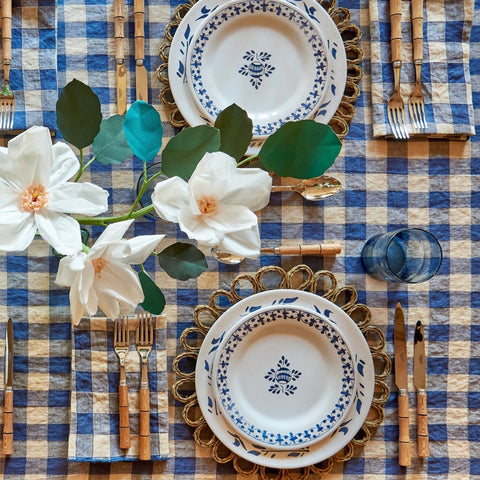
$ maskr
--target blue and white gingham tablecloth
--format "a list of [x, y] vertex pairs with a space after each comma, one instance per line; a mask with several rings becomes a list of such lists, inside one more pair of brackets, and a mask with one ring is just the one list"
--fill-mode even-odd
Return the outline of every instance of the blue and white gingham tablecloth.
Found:
[[[390, 378], [391, 394], [385, 409], [385, 420], [364, 448], [360, 448], [349, 462], [337, 465], [323, 480], [387, 480], [399, 478], [455, 480], [480, 479], [480, 143], [475, 135], [467, 141], [427, 140], [404, 142], [373, 138], [372, 118], [370, 17], [368, 0], [339, 0], [339, 6], [347, 8], [363, 32], [364, 73], [355, 116], [342, 151], [330, 172], [344, 183], [345, 191], [323, 203], [312, 204], [293, 193], [273, 194], [269, 206], [261, 212], [261, 234], [263, 246], [274, 246], [282, 242], [336, 240], [343, 244], [343, 252], [334, 259], [303, 259], [315, 270], [328, 267], [342, 283], [356, 287], [360, 301], [371, 308], [373, 321], [388, 337], [388, 353], [393, 355], [393, 317], [395, 304], [400, 300], [406, 312], [409, 357], [413, 351], [413, 333], [416, 320], [423, 320], [428, 341], [428, 400], [431, 458], [420, 461], [412, 444], [412, 466], [404, 471], [398, 465], [398, 431], [396, 390]], [[207, 480], [236, 477], [231, 464], [217, 464], [193, 441], [192, 430], [182, 421], [181, 406], [169, 395], [169, 461], [93, 463], [68, 461], [71, 378], [72, 330], [69, 318], [68, 291], [54, 284], [58, 261], [41, 240], [35, 240], [27, 252], [0, 256], [0, 352], [3, 352], [5, 320], [12, 316], [15, 327], [15, 452], [8, 460], [0, 455], [0, 471], [4, 479], [162, 479]], [[14, 3], [14, 38], [11, 82], [17, 97], [16, 129], [38, 124], [54, 127], [55, 102], [61, 88], [74, 77], [91, 85], [100, 97], [105, 117], [115, 113], [115, 72], [112, 1], [70, 0], [20, 0]], [[419, 226], [431, 230], [440, 240], [446, 257], [438, 274], [428, 283], [410, 286], [376, 281], [365, 275], [359, 256], [364, 241], [374, 234], [402, 226]], [[172, 361], [180, 350], [178, 339], [182, 331], [191, 324], [195, 305], [205, 303], [213, 289], [226, 287], [239, 272], [255, 272], [261, 265], [278, 264], [289, 270], [299, 259], [264, 256], [237, 266], [223, 266], [210, 259], [208, 272], [193, 280], [176, 283], [159, 270], [152, 259], [144, 264], [167, 294], [166, 327], [168, 387], [173, 385]], [[153, 73], [162, 60], [157, 56], [165, 27], [179, 1], [155, 0], [146, 3], [146, 64], [150, 74], [150, 102], [160, 109], [167, 138], [175, 134], [158, 99], [161, 86]], [[135, 159], [120, 167], [95, 166], [89, 178], [111, 191], [112, 211], [124, 212], [134, 199], [134, 187], [142, 167]], [[470, 69], [473, 110], [477, 132], [480, 127], [480, 0], [476, 0], [470, 39]], [[126, 1], [128, 46], [129, 102], [134, 99], [133, 0]], [[165, 233], [171, 239], [184, 238], [172, 223], [146, 221], [136, 222], [135, 233]], [[446, 8], [463, 7], [462, 0], [445, 1]], [[411, 419], [415, 418], [415, 399], [411, 382]], [[415, 426], [412, 420], [411, 432], [414, 439]], [[100, 233], [93, 227], [92, 237]], [[0, 373], [4, 356], [0, 355]]]

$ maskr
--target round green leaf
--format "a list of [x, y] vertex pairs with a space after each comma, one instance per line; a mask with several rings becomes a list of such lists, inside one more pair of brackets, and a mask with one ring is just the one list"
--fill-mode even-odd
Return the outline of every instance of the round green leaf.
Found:
[[134, 154], [145, 162], [153, 160], [161, 148], [163, 135], [163, 129], [160, 116], [156, 109], [152, 105], [140, 100], [133, 103], [126, 114], [123, 126], [127, 142]]
[[147, 273], [142, 270], [138, 274], [140, 282], [144, 295], [144, 300], [141, 305], [143, 309], [153, 314], [158, 314], [162, 313], [166, 303], [163, 293]]
[[273, 134], [268, 137], [258, 155], [262, 164], [269, 170], [281, 176], [305, 179], [322, 175], [334, 162], [341, 149], [342, 144], [330, 126], [310, 120], [303, 120], [296, 122], [288, 122]]
[[100, 126], [100, 130], [92, 145], [96, 160], [105, 165], [116, 164], [122, 163], [133, 154], [127, 142], [123, 128], [125, 115], [115, 115], [102, 121]]
[[74, 79], [63, 88], [56, 105], [56, 114], [58, 127], [64, 139], [79, 149], [81, 149], [92, 144], [99, 131], [102, 118], [100, 102], [97, 95], [93, 92], [91, 88], [78, 80]]
[[239, 161], [242, 158], [246, 151], [252, 139], [252, 134], [253, 122], [248, 116], [247, 112], [235, 104], [232, 104], [221, 112], [216, 119], [214, 126], [220, 130], [221, 134], [221, 142], [220, 151], [228, 154]]
[[160, 265], [170, 277], [180, 280], [186, 280], [197, 277], [207, 269], [208, 265], [204, 254], [197, 248], [193, 245], [188, 243], [178, 242], [164, 249], [158, 256], [158, 260]]
[[162, 154], [162, 169], [164, 174], [170, 177], [178, 176], [186, 180], [191, 176], [198, 163], [207, 152], [215, 152], [219, 150], [221, 142], [220, 139], [220, 131], [216, 128], [206, 125], [186, 128], [171, 139], [166, 146]]

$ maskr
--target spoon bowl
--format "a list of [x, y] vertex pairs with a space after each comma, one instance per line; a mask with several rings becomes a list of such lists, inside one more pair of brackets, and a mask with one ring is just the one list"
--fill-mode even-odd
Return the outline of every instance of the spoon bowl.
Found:
[[321, 201], [333, 196], [340, 192], [343, 187], [340, 181], [333, 177], [325, 175], [321, 176], [302, 180], [295, 185], [277, 185], [273, 186], [271, 191], [274, 192], [293, 191], [299, 194], [308, 201]]

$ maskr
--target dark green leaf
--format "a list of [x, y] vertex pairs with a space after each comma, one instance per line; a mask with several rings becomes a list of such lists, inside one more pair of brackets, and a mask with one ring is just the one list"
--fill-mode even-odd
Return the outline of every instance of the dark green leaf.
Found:
[[208, 267], [204, 254], [197, 248], [193, 245], [188, 243], [178, 242], [164, 249], [158, 256], [158, 260], [160, 265], [170, 277], [180, 280], [186, 280], [197, 277], [207, 269]]
[[153, 160], [161, 148], [163, 135], [163, 128], [160, 116], [156, 109], [152, 105], [140, 100], [133, 103], [126, 113], [124, 124], [123, 126], [127, 142], [135, 155], [145, 162]]
[[123, 126], [125, 115], [115, 115], [102, 121], [100, 126], [100, 130], [98, 134], [95, 138], [92, 147], [97, 161], [105, 165], [116, 164], [122, 163], [133, 154], [126, 140]]
[[302, 120], [302, 121], [286, 123], [266, 140], [259, 153], [260, 160], [267, 169], [281, 176], [305, 179], [322, 175], [334, 162], [341, 149], [342, 144], [330, 126], [310, 120]]
[[224, 152], [236, 159], [239, 160], [243, 157], [251, 141], [253, 124], [246, 111], [235, 104], [232, 104], [221, 112], [218, 116], [214, 126], [220, 130], [221, 134], [221, 142], [220, 151]]
[[162, 292], [159, 288], [146, 272], [140, 271], [138, 274], [140, 282], [144, 295], [144, 300], [141, 305], [143, 309], [153, 314], [158, 314], [162, 313], [166, 303], [165, 298]]
[[219, 150], [220, 146], [220, 131], [216, 128], [206, 125], [186, 128], [170, 140], [166, 146], [162, 154], [162, 169], [164, 174], [170, 177], [178, 176], [186, 180], [191, 176], [198, 163], [207, 152], [215, 152]]
[[90, 87], [79, 81], [74, 79], [63, 88], [56, 105], [56, 114], [58, 127], [64, 139], [72, 144], [79, 149], [81, 149], [92, 144], [99, 131], [102, 118], [100, 102], [97, 96]]

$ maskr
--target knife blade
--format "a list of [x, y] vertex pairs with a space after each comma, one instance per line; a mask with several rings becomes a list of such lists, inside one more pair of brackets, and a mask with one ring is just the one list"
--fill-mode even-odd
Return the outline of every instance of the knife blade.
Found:
[[414, 336], [414, 385], [417, 391], [417, 452], [419, 457], [429, 457], [429, 442], [428, 427], [427, 404], [426, 381], [426, 367], [425, 344], [423, 325], [421, 321], [417, 321]]
[[3, 436], [3, 451], [4, 455], [11, 455], [13, 452], [13, 321], [9, 318], [7, 323], [4, 366], [5, 370], [4, 379], [5, 383], [4, 400]]
[[394, 347], [395, 355], [394, 359], [395, 371], [395, 382], [398, 389], [398, 411], [399, 433], [399, 463], [402, 467], [411, 465], [409, 426], [408, 380], [407, 360], [405, 322], [403, 310], [400, 303], [397, 303], [395, 311], [394, 324]]
[[114, 17], [115, 39], [116, 76], [117, 84], [117, 113], [121, 115], [126, 114], [127, 76], [127, 71], [125, 66], [124, 57], [124, 0], [114, 0]]
[[144, 25], [145, 9], [144, 0], [134, 0], [134, 21], [135, 29], [134, 38], [135, 42], [136, 80], [136, 96], [137, 100], [142, 100], [148, 103], [148, 78], [147, 71], [144, 64], [145, 52], [145, 40]]

